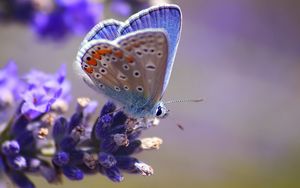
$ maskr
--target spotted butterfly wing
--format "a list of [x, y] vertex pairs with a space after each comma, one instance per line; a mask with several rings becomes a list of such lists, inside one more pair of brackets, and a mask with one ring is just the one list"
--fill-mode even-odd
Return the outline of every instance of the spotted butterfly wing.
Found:
[[133, 15], [120, 27], [118, 31], [121, 35], [125, 35], [128, 33], [134, 32], [142, 29], [151, 28], [157, 28], [164, 29], [168, 36], [168, 47], [169, 45], [168, 53], [167, 68], [165, 77], [163, 81], [163, 92], [165, 91], [169, 81], [171, 74], [174, 61], [180, 37], [181, 31], [181, 25], [182, 15], [179, 6], [171, 4], [164, 5], [160, 5], [151, 7]]
[[[110, 20], [102, 22], [95, 26], [87, 35], [83, 41], [77, 56], [77, 60], [74, 65], [83, 79], [88, 85], [96, 90], [101, 92], [123, 104], [128, 112], [133, 116], [140, 117], [153, 116], [157, 109], [164, 106], [160, 100], [168, 84], [179, 40], [181, 29], [181, 13], [180, 8], [176, 5], [163, 5], [149, 8], [138, 13], [132, 16], [124, 23], [114, 20]], [[91, 49], [95, 50], [98, 45], [100, 51], [92, 53]], [[100, 82], [100, 77], [104, 79]]]
[[109, 19], [104, 21], [103, 21], [94, 26], [90, 31], [85, 37], [82, 42], [80, 47], [81, 47], [88, 42], [93, 40], [102, 39], [113, 40], [117, 38], [120, 34], [119, 33], [119, 29], [121, 28], [122, 22], [113, 19]]
[[109, 96], [124, 105], [127, 111], [134, 116], [146, 117], [160, 99], [163, 88], [163, 84], [157, 84], [163, 80], [165, 74], [168, 50], [168, 45], [166, 33], [162, 30], [156, 29], [144, 29], [146, 30], [137, 31], [123, 36], [113, 41], [103, 40], [104, 39], [94, 40], [84, 45], [77, 57], [77, 61], [81, 63], [81, 67], [88, 76], [84, 79], [89, 80], [93, 88]]

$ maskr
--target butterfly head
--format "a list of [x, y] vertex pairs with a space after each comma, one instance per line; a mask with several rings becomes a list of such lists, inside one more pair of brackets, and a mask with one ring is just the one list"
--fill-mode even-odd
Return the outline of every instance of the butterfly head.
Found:
[[160, 119], [166, 118], [168, 115], [169, 110], [168, 110], [163, 102], [159, 102], [156, 106], [154, 110], [156, 111], [154, 113], [155, 117], [156, 117]]

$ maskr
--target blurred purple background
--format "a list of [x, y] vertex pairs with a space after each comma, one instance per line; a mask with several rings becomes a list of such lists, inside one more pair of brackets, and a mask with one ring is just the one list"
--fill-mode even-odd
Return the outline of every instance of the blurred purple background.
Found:
[[[191, 0], [187, 1], [176, 1], [183, 10], [183, 32], [170, 82], [164, 100], [204, 97], [205, 101], [197, 104], [191, 103], [170, 104], [171, 116], [167, 120], [163, 120], [159, 126], [146, 132], [147, 136], [158, 136], [164, 138], [164, 143], [158, 152], [143, 153], [139, 158], [152, 165], [155, 170], [155, 175], [148, 178], [127, 175], [125, 182], [117, 185], [100, 176], [88, 178], [81, 182], [73, 182], [65, 181], [65, 184], [56, 187], [80, 187], [88, 185], [90, 187], [158, 187], [200, 187], [204, 188], [217, 187], [250, 187], [270, 187], [275, 188], [300, 187], [300, 125], [300, 21], [300, 2], [296, 0], [243, 0]], [[0, 63], [2, 67], [10, 58], [14, 59], [20, 68], [20, 73], [25, 73], [33, 67], [46, 71], [53, 72], [59, 68], [61, 63], [66, 63], [68, 67], [68, 77], [74, 85], [72, 89], [74, 97], [87, 96], [98, 100], [102, 105], [107, 99], [88, 88], [73, 71], [72, 66], [82, 37], [74, 37], [61, 43], [56, 43], [48, 41], [44, 42], [37, 39], [28, 27], [16, 24], [0, 25]], [[47, 187], [45, 181], [34, 177], [38, 187]], [[176, 126], [177, 122], [185, 127], [184, 131], [179, 130]]]

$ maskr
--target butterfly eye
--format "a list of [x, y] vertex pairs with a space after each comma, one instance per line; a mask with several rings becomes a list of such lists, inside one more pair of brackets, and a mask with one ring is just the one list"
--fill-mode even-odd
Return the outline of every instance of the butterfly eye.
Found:
[[157, 108], [156, 113], [155, 112], [156, 117], [160, 118], [164, 118], [168, 115], [167, 110], [165, 107], [166, 106], [161, 106], [160, 104]]
[[158, 116], [158, 117], [162, 114], [162, 110], [160, 106], [159, 106], [156, 112], [156, 116]]

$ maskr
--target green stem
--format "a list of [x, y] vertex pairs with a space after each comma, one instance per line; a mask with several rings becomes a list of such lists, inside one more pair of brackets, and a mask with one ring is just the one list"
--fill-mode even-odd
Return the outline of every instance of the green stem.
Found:
[[5, 143], [5, 141], [10, 139], [10, 134], [9, 136], [10, 128], [11, 128], [15, 118], [13, 115], [12, 117], [8, 122], [5, 128], [0, 134], [0, 144], [1, 146], [4, 141]]

